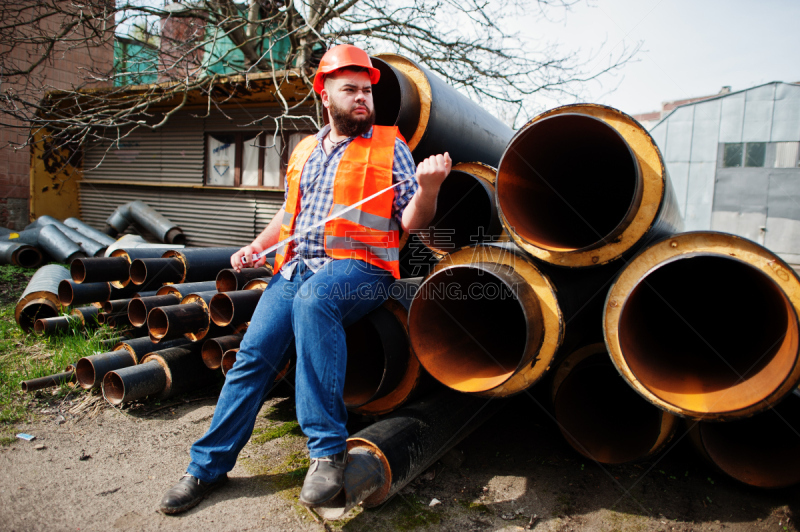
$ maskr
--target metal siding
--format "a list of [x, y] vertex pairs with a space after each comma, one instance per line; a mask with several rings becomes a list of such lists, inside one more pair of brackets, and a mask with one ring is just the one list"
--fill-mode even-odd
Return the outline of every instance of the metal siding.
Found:
[[772, 251], [781, 254], [782, 258], [786, 259], [785, 255], [790, 254], [794, 257], [790, 262], [798, 263], [797, 256], [800, 252], [800, 221], [793, 219], [788, 219], [770, 216], [767, 220], [766, 225], [766, 231], [765, 246]]
[[719, 142], [725, 143], [732, 142], [730, 143], [742, 142], [742, 132], [745, 102], [745, 93], [739, 93], [722, 98], [722, 102], [720, 122]]
[[669, 117], [669, 128], [667, 132], [667, 149], [665, 156], [667, 162], [688, 162], [690, 159], [692, 139], [692, 131], [694, 116], [694, 106], [687, 106], [689, 107], [679, 108]]
[[282, 206], [284, 201], [284, 194], [281, 192], [275, 192], [270, 195], [266, 195], [258, 197], [256, 202], [255, 225], [256, 233], [260, 233], [269, 223]]
[[718, 168], [713, 204], [714, 211], [755, 212], [767, 215], [767, 197], [769, 182], [769, 169], [763, 168]]
[[721, 100], [714, 100], [712, 101], [695, 105], [694, 124], [692, 134], [691, 157], [691, 162], [716, 162], [717, 158], [719, 129], [721, 108]]
[[243, 246], [249, 244], [257, 234], [256, 226], [257, 212], [267, 213], [272, 205], [277, 204], [276, 212], [282, 202], [282, 193], [233, 190], [229, 191], [201, 189], [157, 188], [95, 184], [82, 182], [81, 187], [81, 220], [101, 230], [105, 225], [105, 221], [115, 208], [130, 201], [141, 200], [182, 228], [187, 237], [187, 244], [193, 246]]
[[671, 162], [667, 164], [668, 174], [672, 185], [681, 215], [685, 217], [686, 211], [686, 203], [689, 168], [689, 163], [681, 162]]
[[771, 134], [775, 84], [771, 84], [766, 86], [760, 87], [746, 91], [745, 107], [742, 138], [743, 142], [768, 142]]
[[669, 120], [664, 120], [657, 125], [649, 132], [663, 154], [666, 150], [666, 142]]
[[771, 138], [772, 142], [785, 141], [800, 141], [800, 86], [785, 84], [779, 84], [776, 88], [773, 115]]
[[779, 218], [796, 220], [800, 220], [800, 169], [795, 169], [777, 170], [773, 169], [769, 174], [768, 209], [769, 216]]
[[684, 221], [685, 230], [710, 230], [715, 186], [715, 174], [716, 166], [715, 162], [690, 163], [688, 176], [686, 202]]
[[765, 214], [761, 213], [746, 213], [726, 211], [713, 212], [712, 230], [731, 233], [765, 245], [765, 234], [764, 229], [767, 223], [767, 218]]

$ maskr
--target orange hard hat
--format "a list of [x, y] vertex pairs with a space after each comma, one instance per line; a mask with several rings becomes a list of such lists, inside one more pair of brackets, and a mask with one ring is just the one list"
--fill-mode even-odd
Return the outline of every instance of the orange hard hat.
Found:
[[334, 47], [327, 51], [321, 59], [319, 66], [314, 79], [314, 91], [321, 94], [324, 84], [324, 79], [325, 75], [346, 67], [362, 67], [367, 69], [369, 73], [371, 83], [376, 84], [380, 78], [380, 71], [372, 66], [371, 60], [365, 51], [353, 45], [343, 44]]

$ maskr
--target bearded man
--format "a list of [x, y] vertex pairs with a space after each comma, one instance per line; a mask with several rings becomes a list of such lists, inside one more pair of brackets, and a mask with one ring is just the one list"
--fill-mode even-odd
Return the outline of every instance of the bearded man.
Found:
[[[264, 231], [250, 244], [230, 257], [233, 268], [263, 266], [265, 258], [253, 261], [253, 255], [295, 234], [303, 235], [276, 252], [275, 273], [258, 304], [218, 400], [209, 430], [191, 447], [191, 461], [183, 478], [164, 495], [160, 509], [169, 515], [182, 512], [198, 504], [210, 490], [224, 483], [240, 452], [251, 435], [258, 412], [279, 370], [287, 364], [292, 342], [297, 354], [295, 389], [297, 419], [306, 437], [311, 462], [300, 496], [300, 503], [310, 507], [324, 505], [341, 491], [346, 463], [347, 413], [343, 399], [346, 358], [345, 328], [385, 302], [390, 284], [399, 276], [398, 227], [409, 233], [426, 227], [433, 219], [439, 187], [452, 168], [448, 153], [428, 157], [416, 169], [409, 149], [395, 127], [375, 126], [372, 87], [381, 78], [365, 51], [349, 44], [331, 48], [323, 57], [313, 83], [330, 118], [330, 125], [300, 142], [291, 155], [287, 169], [285, 203]], [[308, 230], [327, 217], [396, 183], [396, 187], [315, 229]]]

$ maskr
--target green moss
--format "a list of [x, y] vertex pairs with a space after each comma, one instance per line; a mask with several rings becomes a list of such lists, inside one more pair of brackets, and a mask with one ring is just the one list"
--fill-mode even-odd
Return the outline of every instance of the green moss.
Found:
[[456, 502], [463, 507], [468, 510], [488, 514], [494, 513], [486, 506], [484, 504], [476, 503], [467, 499], [463, 499]]
[[0, 437], [0, 446], [5, 446], [10, 445], [16, 442], [17, 439], [14, 437]]
[[406, 531], [437, 524], [441, 521], [439, 514], [426, 505], [415, 496], [396, 498], [394, 504], [396, 512], [392, 520], [392, 524], [399, 530]]
[[303, 436], [302, 432], [297, 421], [290, 421], [276, 426], [264, 428], [256, 428], [253, 432], [252, 442], [256, 444], [263, 444], [273, 440], [287, 435], [288, 434], [299, 437]]

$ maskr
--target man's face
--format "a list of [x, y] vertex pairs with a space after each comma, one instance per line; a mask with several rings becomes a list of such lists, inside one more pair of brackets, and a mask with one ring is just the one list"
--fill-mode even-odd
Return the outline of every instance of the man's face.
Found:
[[329, 111], [333, 125], [338, 133], [350, 137], [362, 134], [372, 126], [375, 116], [373, 99], [369, 74], [363, 71], [341, 70], [326, 77], [324, 87], [321, 95], [323, 104]]

